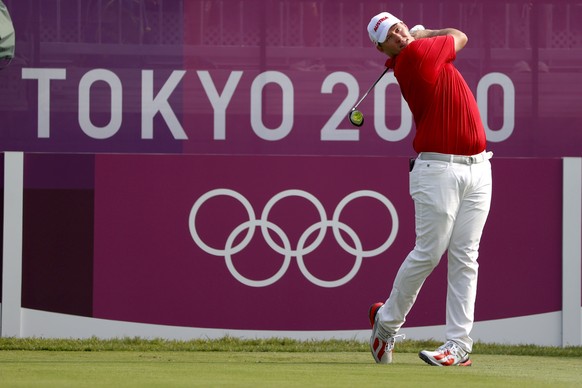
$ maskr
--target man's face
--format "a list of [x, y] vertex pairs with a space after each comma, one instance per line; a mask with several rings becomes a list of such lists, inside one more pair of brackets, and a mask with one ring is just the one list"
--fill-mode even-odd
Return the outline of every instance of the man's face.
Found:
[[391, 57], [394, 57], [399, 54], [401, 50], [405, 48], [410, 42], [414, 41], [414, 39], [411, 35], [407, 27], [404, 23], [400, 22], [391, 27], [384, 42], [378, 44], [377, 48], [380, 51]]

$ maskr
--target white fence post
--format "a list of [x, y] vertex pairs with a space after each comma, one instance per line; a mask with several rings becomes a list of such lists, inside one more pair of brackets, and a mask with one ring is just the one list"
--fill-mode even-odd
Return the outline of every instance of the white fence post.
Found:
[[21, 310], [22, 260], [23, 194], [23, 152], [5, 152], [4, 157], [4, 223], [3, 246], [2, 288], [1, 323], [1, 337], [21, 337]]
[[582, 309], [581, 292], [582, 288], [581, 273], [582, 269], [581, 265], [582, 213], [582, 158], [567, 157], [563, 159], [563, 218], [562, 237], [563, 245], [562, 294], [562, 346], [582, 346]]

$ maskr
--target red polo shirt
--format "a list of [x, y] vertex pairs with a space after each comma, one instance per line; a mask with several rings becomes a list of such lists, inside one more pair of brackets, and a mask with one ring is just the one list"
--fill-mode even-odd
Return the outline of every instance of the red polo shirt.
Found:
[[401, 88], [401, 92], [413, 114], [416, 126], [416, 132], [413, 145], [416, 152], [435, 152], [462, 155], [475, 155], [486, 149], [486, 137], [476, 101], [464, 79], [452, 63], [456, 57], [453, 36], [447, 35], [416, 40], [412, 42], [395, 57], [388, 60], [385, 65], [394, 69], [394, 74]]

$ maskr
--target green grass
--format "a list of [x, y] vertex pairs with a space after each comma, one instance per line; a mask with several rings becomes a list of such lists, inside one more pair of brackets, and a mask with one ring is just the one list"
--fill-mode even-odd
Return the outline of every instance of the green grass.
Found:
[[472, 356], [474, 367], [437, 368], [426, 365], [416, 356], [419, 349], [439, 346], [436, 342], [405, 341], [398, 343], [394, 365], [376, 365], [370, 356], [367, 343], [355, 341], [296, 341], [287, 339], [243, 340], [227, 337], [219, 340], [171, 341], [130, 338], [111, 340], [88, 339], [84, 340], [64, 340], [0, 338], [0, 387], [100, 387], [104, 386], [145, 387], [196, 387], [315, 387], [319, 386], [360, 387], [384, 385], [401, 387], [428, 385], [519, 387], [554, 386], [582, 386], [582, 347], [565, 348], [528, 346], [511, 346], [477, 343]]

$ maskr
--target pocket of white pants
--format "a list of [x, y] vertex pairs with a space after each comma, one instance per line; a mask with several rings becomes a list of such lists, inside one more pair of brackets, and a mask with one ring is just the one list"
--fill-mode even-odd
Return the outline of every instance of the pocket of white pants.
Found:
[[447, 171], [450, 166], [450, 162], [436, 161], [429, 160], [427, 161], [423, 161], [419, 165], [419, 172], [424, 175], [438, 175], [443, 173]]
[[437, 187], [444, 184], [449, 181], [445, 176], [449, 173], [451, 166], [449, 162], [426, 160], [417, 160], [414, 170], [410, 173], [409, 192], [412, 198], [424, 202], [430, 201], [430, 198], [434, 193]]

